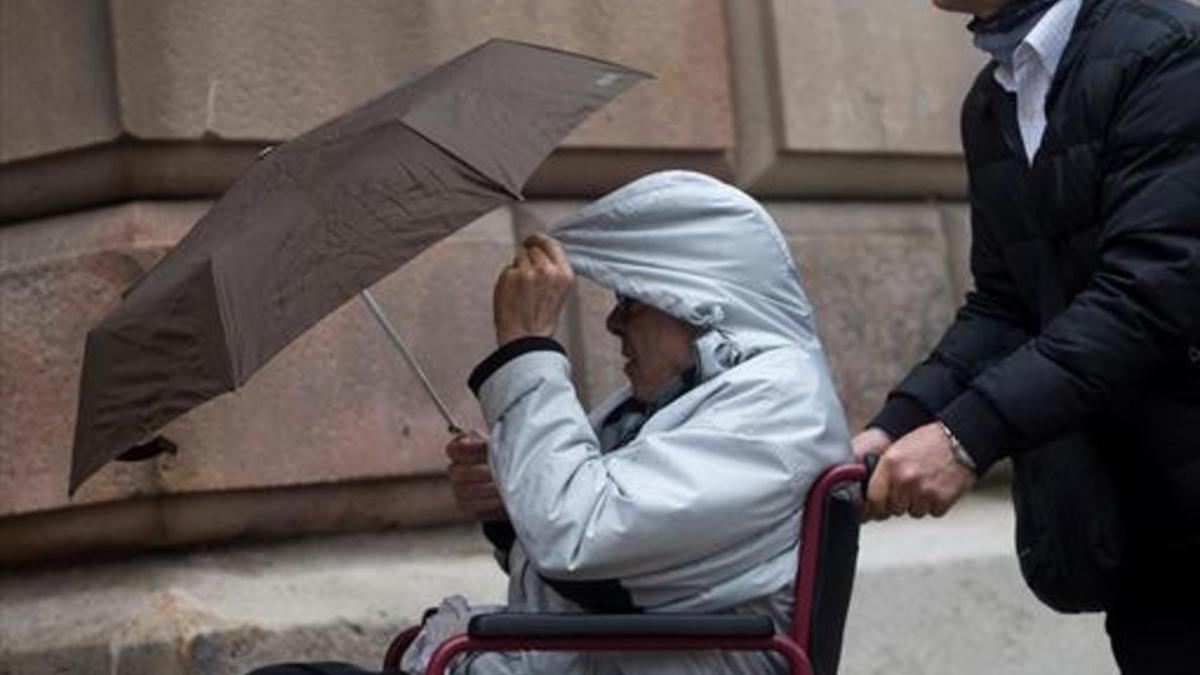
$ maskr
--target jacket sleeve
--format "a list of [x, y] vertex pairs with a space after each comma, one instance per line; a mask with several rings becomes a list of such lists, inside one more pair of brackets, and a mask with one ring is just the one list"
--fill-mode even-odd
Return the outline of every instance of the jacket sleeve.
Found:
[[[795, 444], [838, 449], [838, 458], [847, 454], [844, 422], [822, 417], [841, 413], [837, 406], [807, 405], [813, 420], [798, 431], [795, 417], [778, 414], [797, 398], [752, 385], [742, 395], [724, 397], [719, 393], [704, 402], [704, 412], [668, 431], [644, 432], [620, 450], [604, 454], [570, 383], [568, 360], [560, 353], [545, 350], [525, 353], [505, 363], [479, 384], [478, 394], [490, 434], [489, 462], [519, 540], [537, 571], [548, 578], [578, 580], [623, 578], [674, 569], [727, 550], [763, 550], [762, 539], [782, 537], [778, 552], [795, 549], [796, 529], [780, 525], [799, 521], [799, 496], [821, 467], [812, 456], [781, 446], [781, 437]], [[724, 430], [713, 419], [753, 420], [754, 429]], [[764, 561], [742, 560], [747, 567]]]
[[953, 322], [928, 358], [911, 371], [889, 395], [884, 408], [868, 426], [879, 427], [895, 440], [917, 427], [933, 421], [936, 414], [963, 392], [977, 375], [1000, 358], [1010, 353], [1028, 340], [1032, 332], [1034, 320], [1019, 296], [1000, 249], [991, 236], [996, 224], [988, 222], [983, 214], [972, 209], [971, 269], [975, 284]]
[[1101, 225], [1098, 266], [1085, 289], [1041, 333], [980, 375], [939, 414], [982, 469], [1011, 451], [1043, 444], [1103, 409], [1117, 392], [1173, 367], [1183, 367], [1188, 347], [1200, 334], [1200, 95], [1200, 51], [1193, 36], [1181, 46], [1176, 44], [1145, 60], [1109, 127], [1102, 160]]

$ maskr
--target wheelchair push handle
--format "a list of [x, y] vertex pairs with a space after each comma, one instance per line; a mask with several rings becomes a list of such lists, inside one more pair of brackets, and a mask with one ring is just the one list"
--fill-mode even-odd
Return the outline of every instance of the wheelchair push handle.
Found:
[[863, 455], [862, 462], [865, 469], [865, 473], [861, 483], [861, 488], [864, 495], [865, 496], [872, 477], [877, 467], [881, 457], [881, 454], [877, 452], [870, 452]]

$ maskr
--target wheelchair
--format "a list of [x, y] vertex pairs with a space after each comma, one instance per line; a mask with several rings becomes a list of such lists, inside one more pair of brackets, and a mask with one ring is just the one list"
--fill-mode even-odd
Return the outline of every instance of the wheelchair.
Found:
[[[434, 651], [425, 675], [444, 675], [455, 656], [471, 652], [554, 651], [585, 652], [688, 651], [698, 650], [773, 651], [784, 655], [793, 675], [835, 675], [840, 659], [843, 634], [856, 567], [863, 494], [876, 459], [870, 456], [865, 462], [836, 465], [824, 471], [809, 489], [802, 518], [791, 631], [778, 631], [769, 616], [748, 614], [684, 614], [680, 613], [598, 614], [493, 613], [472, 617], [466, 633], [449, 638]], [[385, 672], [398, 672], [401, 655], [420, 630], [414, 626], [395, 636], [382, 664]]]

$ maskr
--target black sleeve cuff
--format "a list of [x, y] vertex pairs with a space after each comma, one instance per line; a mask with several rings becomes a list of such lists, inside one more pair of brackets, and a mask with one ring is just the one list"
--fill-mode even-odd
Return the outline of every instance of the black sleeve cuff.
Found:
[[493, 520], [482, 523], [483, 534], [495, 548], [507, 554], [511, 549], [516, 537], [515, 530], [509, 521], [505, 520]]
[[566, 355], [566, 350], [557, 340], [547, 337], [534, 336], [516, 339], [500, 347], [477, 365], [470, 375], [468, 381], [469, 388], [478, 396], [479, 390], [487, 379], [508, 362], [526, 353], [533, 351], [555, 351]]
[[977, 391], [970, 389], [939, 413], [939, 418], [954, 435], [976, 465], [977, 472], [980, 476], [1010, 451], [1015, 437], [1009, 424], [996, 411], [988, 399]]
[[877, 427], [883, 431], [894, 441], [898, 440], [907, 433], [921, 426], [935, 421], [934, 415], [927, 410], [914, 398], [901, 394], [895, 394], [889, 398], [881, 412], [866, 426], [871, 427]]

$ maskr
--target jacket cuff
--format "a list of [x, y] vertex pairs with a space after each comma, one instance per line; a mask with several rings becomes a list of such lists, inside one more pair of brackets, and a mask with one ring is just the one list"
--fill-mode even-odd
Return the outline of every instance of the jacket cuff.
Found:
[[983, 475], [994, 464], [1008, 454], [1005, 449], [1012, 446], [1014, 435], [1009, 425], [999, 414], [985, 396], [970, 388], [938, 414], [939, 419], [956, 437], [965, 451], [974, 461], [979, 475]]
[[566, 350], [558, 341], [547, 337], [534, 336], [521, 338], [509, 342], [499, 348], [478, 364], [469, 376], [468, 384], [473, 393], [478, 397], [480, 389], [489, 377], [510, 361], [524, 354], [534, 351], [556, 351], [566, 356]]
[[883, 408], [875, 418], [868, 423], [867, 427], [876, 427], [882, 430], [894, 441], [898, 440], [903, 436], [914, 429], [934, 421], [935, 417], [923, 406], [916, 399], [904, 394], [897, 394], [890, 397]]

